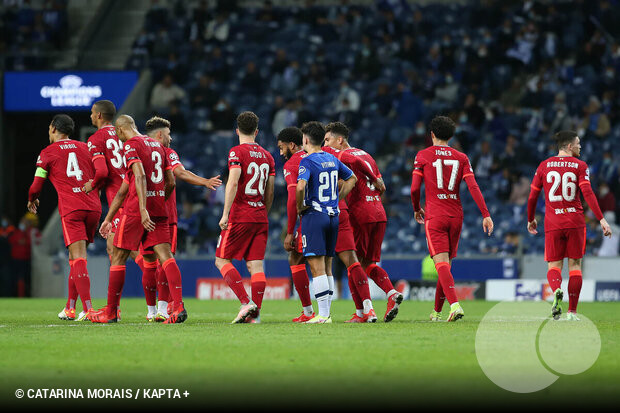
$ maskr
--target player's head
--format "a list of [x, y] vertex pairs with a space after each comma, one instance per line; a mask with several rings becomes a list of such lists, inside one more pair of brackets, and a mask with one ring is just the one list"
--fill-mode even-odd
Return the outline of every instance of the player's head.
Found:
[[325, 128], [326, 132], [325, 137], [325, 144], [335, 149], [341, 150], [345, 148], [348, 144], [349, 129], [344, 123], [340, 122], [330, 122]]
[[456, 125], [454, 121], [450, 118], [446, 116], [437, 116], [431, 120], [429, 127], [434, 144], [437, 141], [441, 143], [447, 143], [454, 135], [456, 129]]
[[131, 116], [127, 115], [120, 115], [117, 119], [115, 123], [115, 128], [117, 136], [122, 142], [125, 142], [133, 137], [137, 135], [137, 130], [136, 125], [134, 120]]
[[279, 132], [277, 139], [277, 144], [280, 151], [280, 155], [286, 159], [290, 159], [294, 152], [300, 151], [302, 145], [303, 135], [300, 129], [296, 127], [288, 127]]
[[97, 101], [92, 105], [90, 118], [93, 125], [98, 128], [105, 124], [111, 123], [113, 119], [116, 114], [116, 108], [113, 102], [106, 100]]
[[73, 119], [69, 116], [65, 114], [56, 114], [53, 118], [49, 126], [49, 130], [48, 131], [50, 143], [52, 143], [60, 139], [64, 139], [68, 137], [73, 133], [75, 126]]
[[250, 111], [246, 111], [239, 114], [237, 118], [237, 127], [236, 131], [240, 138], [242, 137], [249, 138], [254, 140], [258, 132], [258, 128], [259, 120], [258, 116], [254, 113]]
[[160, 117], [154, 116], [147, 121], [145, 126], [147, 135], [161, 143], [163, 146], [168, 147], [170, 146], [171, 138], [170, 132], [171, 125], [170, 121]]
[[322, 146], [325, 136], [325, 128], [323, 124], [317, 121], [311, 121], [303, 124], [301, 130], [303, 137], [303, 148], [307, 151], [311, 148], [319, 148]]
[[578, 157], [580, 156], [580, 151], [581, 147], [580, 143], [580, 139], [577, 133], [578, 132], [566, 130], [565, 131], [561, 131], [555, 134], [553, 137], [557, 145], [558, 151], [567, 153], [571, 156]]

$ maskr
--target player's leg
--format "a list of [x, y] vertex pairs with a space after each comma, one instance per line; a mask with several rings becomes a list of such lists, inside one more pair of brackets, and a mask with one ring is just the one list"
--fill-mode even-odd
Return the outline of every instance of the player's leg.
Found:
[[561, 290], [563, 261], [567, 254], [567, 239], [563, 229], [545, 232], [545, 244], [544, 257], [548, 264], [547, 278], [549, 286], [553, 292], [553, 299], [551, 316], [558, 321], [562, 312], [561, 303], [563, 299], [564, 292]]
[[98, 311], [90, 311], [87, 317], [90, 321], [97, 323], [113, 323], [118, 321], [118, 312], [122, 290], [124, 285], [126, 270], [126, 262], [131, 251], [126, 249], [120, 248], [115, 245], [112, 250], [111, 263], [109, 277], [107, 304], [104, 308]]
[[262, 307], [262, 303], [266, 286], [266, 278], [264, 270], [263, 260], [251, 260], [246, 262], [246, 265], [251, 277], [251, 295], [252, 301], [256, 304], [257, 310], [250, 320], [246, 319], [246, 322], [260, 322], [260, 311]]
[[[350, 322], [376, 322], [377, 318], [370, 298], [370, 294], [367, 277], [362, 265], [359, 261], [356, 253], [352, 250], [338, 252], [338, 256], [347, 269], [347, 273], [352, 297], [355, 303], [356, 313]], [[363, 319], [358, 321], [358, 318]]]
[[68, 298], [65, 307], [60, 311], [58, 315], [59, 319], [72, 321], [76, 318], [75, 311], [76, 302], [78, 297], [78, 294], [73, 277], [72, 270], [73, 264], [73, 260], [69, 258], [70, 271], [68, 277]]
[[310, 295], [309, 281], [306, 266], [306, 261], [302, 254], [297, 251], [291, 251], [288, 258], [294, 286], [299, 296], [302, 306], [302, 314], [291, 321], [296, 322], [305, 322], [315, 316]]
[[324, 323], [330, 318], [330, 310], [329, 295], [331, 291], [327, 274], [325, 256], [307, 256], [306, 258], [310, 267], [313, 278], [313, 287], [318, 309], [318, 315], [312, 319], [307, 322], [309, 323]]
[[156, 297], [157, 289], [156, 273], [158, 265], [158, 261], [154, 251], [150, 251], [144, 250], [140, 255], [142, 259], [142, 284], [147, 306], [147, 314], [146, 318], [149, 323], [155, 321], [157, 310], [156, 304], [157, 296]]
[[81, 240], [75, 242], [68, 246], [70, 260], [74, 262], [72, 263], [70, 277], [73, 278], [77, 292], [81, 299], [84, 313], [87, 313], [92, 307], [90, 293], [90, 280], [87, 268], [87, 254], [86, 250], [87, 244], [86, 240]]
[[[155, 321], [162, 322], [169, 318], [169, 316], [173, 311], [173, 303], [170, 299], [170, 294], [169, 287], [165, 273], [159, 261], [157, 259], [157, 268], [155, 273], [157, 293], [157, 305], [158, 307]], [[174, 256], [176, 254], [178, 237], [177, 236], [177, 224], [170, 224], [171, 247], [171, 251]]]
[[438, 275], [438, 279], [446, 298], [451, 306], [450, 310], [450, 314], [447, 321], [455, 321], [463, 317], [462, 308], [461, 308], [456, 295], [454, 284], [454, 280], [451, 271], [449, 252], [442, 252], [432, 256]]
[[567, 319], [575, 321], [579, 321], [579, 318], [576, 316], [578, 303], [582, 286], [582, 259], [578, 259], [568, 258], [569, 278], [568, 288], [569, 302], [569, 306], [567, 315]]
[[[187, 319], [187, 313], [184, 307], [182, 291], [182, 279], [180, 270], [172, 253], [170, 243], [167, 241], [156, 244], [152, 247], [162, 267], [168, 282], [171, 297], [174, 302], [173, 307], [173, 311], [169, 318], [164, 322], [165, 324], [182, 323]], [[160, 240], [169, 240], [168, 227], [167, 221], [160, 226], [156, 225], [156, 231], [159, 226], [162, 230], [162, 234], [154, 237]]]

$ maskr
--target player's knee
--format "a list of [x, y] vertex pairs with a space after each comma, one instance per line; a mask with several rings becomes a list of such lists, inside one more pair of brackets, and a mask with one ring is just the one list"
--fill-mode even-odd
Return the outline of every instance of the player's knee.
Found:
[[215, 264], [218, 269], [219, 270], [220, 270], [227, 264], [231, 262], [231, 261], [218, 257], [216, 257], [215, 260]]

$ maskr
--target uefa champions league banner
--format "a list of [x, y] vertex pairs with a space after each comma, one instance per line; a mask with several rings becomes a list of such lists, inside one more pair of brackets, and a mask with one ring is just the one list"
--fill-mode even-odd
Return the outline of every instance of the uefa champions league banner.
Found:
[[15, 112], [23, 111], [28, 112], [37, 111], [56, 112], [79, 111], [89, 111], [95, 101], [104, 99], [112, 101], [119, 109], [133, 89], [138, 79], [138, 74], [134, 71], [103, 71], [81, 72], [63, 72], [41, 71], [39, 72], [4, 72], [4, 111]]

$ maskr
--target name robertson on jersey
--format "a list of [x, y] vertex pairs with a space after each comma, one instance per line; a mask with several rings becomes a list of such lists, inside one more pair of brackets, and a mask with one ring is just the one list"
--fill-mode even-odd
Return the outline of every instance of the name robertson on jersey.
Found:
[[579, 164], [575, 162], [563, 161], [550, 161], [548, 162], [547, 163], [547, 168], [558, 167], [565, 167], [578, 169]]

